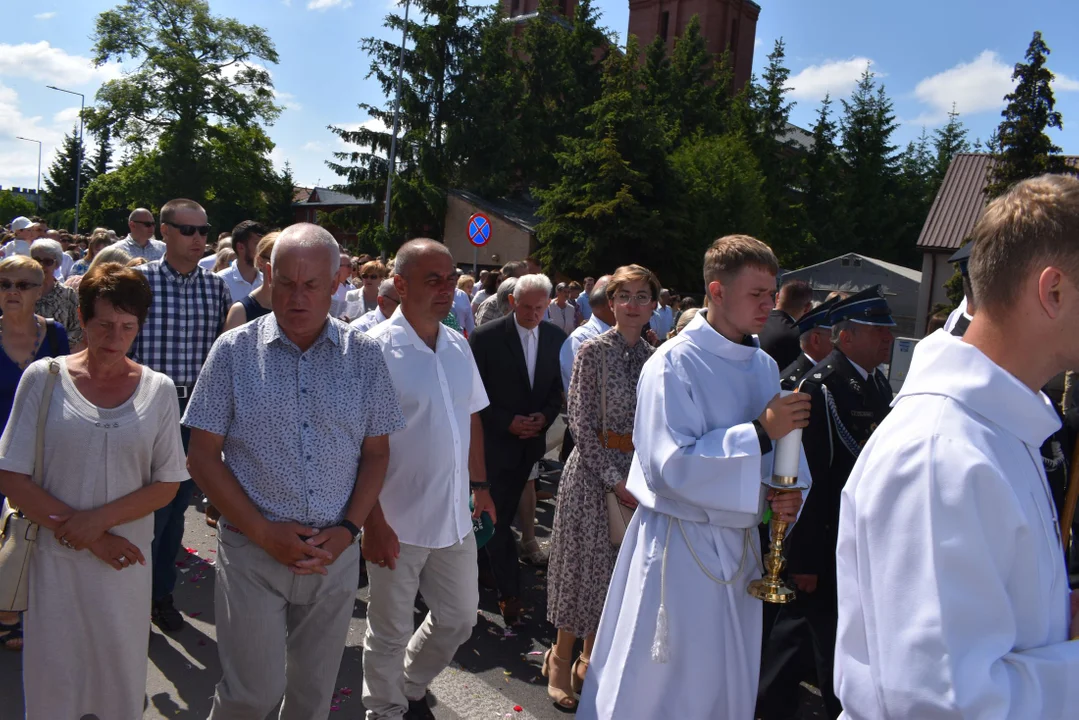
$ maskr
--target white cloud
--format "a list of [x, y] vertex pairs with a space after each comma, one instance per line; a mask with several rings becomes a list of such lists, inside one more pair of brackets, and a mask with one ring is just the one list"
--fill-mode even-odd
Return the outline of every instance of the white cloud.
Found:
[[71, 55], [62, 49], [51, 46], [47, 40], [35, 43], [25, 43], [17, 45], [0, 44], [0, 76], [23, 77], [42, 82], [78, 86], [101, 82], [119, 77], [121, 73], [120, 64], [108, 63], [96, 69], [89, 58], [77, 55]]
[[345, 9], [352, 6], [352, 0], [308, 0], [306, 7], [309, 10], [324, 11], [331, 8], [338, 7]]
[[844, 60], [834, 60], [807, 67], [789, 78], [787, 84], [792, 98], [811, 101], [819, 101], [828, 93], [834, 98], [845, 96], [854, 88], [867, 67], [872, 65], [872, 60], [860, 56]]
[[[1004, 96], [1011, 92], [1015, 84], [1012, 78], [1013, 66], [1002, 61], [996, 51], [984, 50], [972, 61], [959, 63], [953, 67], [920, 81], [914, 89], [914, 96], [928, 108], [915, 122], [932, 125], [942, 123], [954, 104], [956, 109], [963, 116], [1002, 109], [1005, 104]], [[1065, 75], [1057, 74], [1053, 83], [1053, 89], [1058, 92], [1079, 91], [1079, 81]]]
[[45, 12], [34, 15], [34, 19], [44, 21], [46, 21], [56, 17], [57, 13], [53, 11]]

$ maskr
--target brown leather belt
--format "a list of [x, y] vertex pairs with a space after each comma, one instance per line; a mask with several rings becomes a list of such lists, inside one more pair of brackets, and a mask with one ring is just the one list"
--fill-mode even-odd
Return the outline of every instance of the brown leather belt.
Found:
[[605, 433], [600, 430], [597, 434], [602, 446], [608, 449], [617, 450], [627, 454], [632, 454], [634, 450], [631, 433], [621, 434], [610, 432]]

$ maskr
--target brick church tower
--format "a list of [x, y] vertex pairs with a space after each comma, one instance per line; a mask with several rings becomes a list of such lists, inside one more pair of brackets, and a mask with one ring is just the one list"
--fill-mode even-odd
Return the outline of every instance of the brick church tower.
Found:
[[[657, 35], [665, 40], [669, 50], [673, 50], [675, 41], [693, 16], [698, 14], [709, 51], [717, 55], [730, 48], [735, 89], [741, 89], [748, 81], [752, 71], [756, 26], [761, 7], [751, 0], [628, 0], [630, 12], [628, 33], [637, 36], [642, 50], [654, 40]], [[538, 9], [540, 0], [501, 0], [506, 15], [520, 24], [532, 18]], [[577, 0], [555, 0], [554, 4], [563, 17], [572, 19], [578, 4]], [[523, 26], [519, 25], [516, 32], [521, 32]]]
[[699, 15], [703, 35], [707, 42], [709, 51], [718, 55], [729, 47], [732, 61], [735, 89], [741, 89], [749, 80], [752, 70], [756, 26], [761, 7], [751, 0], [629, 0], [629, 34], [635, 35], [643, 48], [652, 42], [657, 35], [665, 40], [669, 50], [673, 50], [674, 42], [694, 15]]

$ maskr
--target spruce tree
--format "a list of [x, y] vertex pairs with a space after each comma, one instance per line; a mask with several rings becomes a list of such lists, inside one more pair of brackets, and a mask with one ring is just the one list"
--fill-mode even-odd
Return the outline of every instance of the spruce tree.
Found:
[[971, 152], [971, 145], [967, 139], [968, 132], [961, 120], [954, 104], [948, 115], [948, 121], [945, 126], [934, 131], [932, 145], [933, 157], [933, 176], [938, 187], [943, 180], [947, 170], [953, 159], [957, 154]]
[[843, 164], [837, 145], [838, 127], [832, 116], [832, 99], [826, 95], [818, 111], [816, 121], [812, 129], [813, 147], [802, 157], [803, 203], [806, 221], [803, 231], [809, 235], [818, 261], [838, 255], [849, 241], [845, 209], [842, 202], [841, 172]]
[[1036, 30], [1025, 54], [1026, 62], [1016, 63], [1011, 79], [1017, 82], [1015, 89], [1004, 97], [1008, 104], [1002, 112], [1003, 119], [998, 128], [993, 150], [994, 162], [990, 170], [990, 183], [986, 191], [990, 198], [1003, 194], [1012, 185], [1021, 180], [1048, 172], [1059, 172], [1066, 169], [1059, 155], [1062, 150], [1053, 143], [1046, 133], [1047, 128], [1063, 129], [1061, 112], [1055, 110], [1055, 99], [1051, 85], [1055, 75], [1045, 66], [1050, 50], [1044, 41], [1040, 32]]
[[111, 132], [109, 127], [105, 125], [97, 134], [97, 147], [93, 157], [90, 163], [93, 177], [106, 174], [109, 170], [112, 156], [111, 141]]
[[[59, 151], [45, 174], [44, 179], [42, 210], [47, 213], [51, 213], [75, 207], [76, 170], [80, 153], [80, 144], [78, 138], [78, 128], [74, 127], [70, 134], [65, 134]], [[81, 188], [84, 193], [93, 175], [93, 170], [83, 153]]]

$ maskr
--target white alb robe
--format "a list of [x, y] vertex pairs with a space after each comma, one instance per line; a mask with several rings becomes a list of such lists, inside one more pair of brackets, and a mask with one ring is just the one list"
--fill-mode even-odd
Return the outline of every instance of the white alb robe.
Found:
[[[762, 455], [754, 421], [780, 389], [776, 363], [757, 347], [731, 343], [709, 326], [701, 311], [680, 335], [661, 346], [645, 365], [640, 378], [634, 432], [635, 454], [627, 485], [640, 504], [627, 531], [612, 578], [577, 715], [579, 719], [655, 720], [659, 718], [722, 718], [750, 720], [754, 709], [760, 664], [762, 603], [747, 593], [748, 582], [761, 576], [759, 536], [756, 529], [766, 505], [762, 481], [771, 477], [773, 452]], [[652, 655], [661, 596], [666, 610], [668, 662], [655, 662]], [[810, 478], [803, 453], [800, 477]], [[666, 578], [662, 575], [666, 547]]]
[[958, 307], [951, 311], [943, 327], [944, 330], [951, 332], [961, 318], [965, 316], [969, 321], [972, 317], [967, 312], [967, 300], [965, 295]]
[[851, 720], [887, 718], [1049, 720], [1079, 717], [1079, 642], [1069, 642], [1069, 588], [1055, 512], [1039, 448], [1060, 423], [1046, 396], [1029, 389], [974, 347], [940, 330], [918, 344], [907, 379], [891, 413], [868, 442], [843, 491], [837, 551], [839, 620], [835, 664], [835, 691]]

